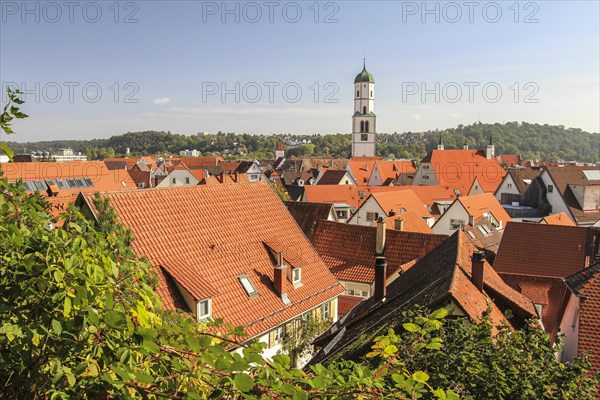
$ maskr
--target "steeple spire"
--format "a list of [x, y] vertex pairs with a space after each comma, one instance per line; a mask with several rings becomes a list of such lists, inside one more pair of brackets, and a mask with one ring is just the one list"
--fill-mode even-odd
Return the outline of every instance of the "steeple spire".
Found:
[[366, 70], [366, 59], [364, 56], [363, 61], [363, 70]]
[[492, 146], [493, 144], [493, 136], [490, 132], [489, 141], [489, 145]]
[[442, 133], [440, 132], [439, 140], [438, 143], [437, 150], [444, 150], [444, 147], [442, 139]]

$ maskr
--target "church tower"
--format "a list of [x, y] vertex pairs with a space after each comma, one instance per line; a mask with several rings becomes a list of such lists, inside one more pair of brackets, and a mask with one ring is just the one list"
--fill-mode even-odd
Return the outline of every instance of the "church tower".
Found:
[[366, 69], [366, 63], [364, 63], [362, 71], [356, 77], [354, 81], [354, 113], [352, 118], [353, 122], [352, 137], [352, 157], [358, 157], [364, 156], [373, 157], [376, 155], [376, 117], [374, 113], [374, 77]]

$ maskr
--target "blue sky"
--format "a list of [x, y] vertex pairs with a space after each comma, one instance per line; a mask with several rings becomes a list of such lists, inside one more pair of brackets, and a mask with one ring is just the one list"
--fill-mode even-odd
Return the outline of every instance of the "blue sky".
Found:
[[17, 140], [86, 139], [142, 130], [166, 130], [186, 134], [223, 131], [258, 133], [348, 133], [351, 128], [353, 81], [366, 56], [368, 70], [375, 75], [378, 132], [442, 129], [476, 121], [489, 122], [522, 121], [557, 124], [598, 132], [600, 128], [600, 10], [598, 1], [474, 2], [446, 2], [378, 1], [296, 2], [116, 1], [78, 2], [26, 2], [0, 1], [0, 80], [4, 86], [12, 81], [29, 91], [24, 109], [32, 118], [16, 122]]

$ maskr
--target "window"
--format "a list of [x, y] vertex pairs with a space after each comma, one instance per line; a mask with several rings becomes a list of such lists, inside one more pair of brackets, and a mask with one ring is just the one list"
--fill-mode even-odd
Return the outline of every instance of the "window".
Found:
[[474, 234], [472, 233], [474, 232], [468, 231], [467, 230], [467, 234], [471, 237], [471, 239], [475, 240], [476, 238]]
[[364, 126], [364, 121], [361, 121], [360, 124], [360, 132], [364, 132], [365, 131]]
[[512, 184], [510, 183], [508, 183], [507, 186], [508, 189], [512, 188]]
[[373, 97], [373, 91], [370, 91], [370, 97]]
[[367, 141], [368, 139], [368, 134], [361, 134], [361, 141]]
[[190, 178], [188, 177], [185, 178], [185, 183], [188, 184], [190, 184]]
[[430, 179], [429, 175], [425, 175], [422, 177], [426, 180], [429, 180]]
[[176, 178], [172, 178], [172, 184], [176, 184]]
[[492, 232], [491, 231], [488, 227], [484, 225], [479, 225], [481, 226], [478, 226], [479, 231], [483, 234], [487, 236], [488, 235]]
[[367, 221], [373, 221], [378, 219], [379, 217], [378, 213], [374, 212], [367, 212], [367, 216], [366, 217]]
[[366, 106], [363, 106], [363, 114], [364, 114], [368, 113], [366, 111]]
[[297, 267], [292, 270], [292, 283], [296, 284], [301, 282], [301, 268]]
[[143, 182], [139, 182], [137, 185], [138, 188], [144, 188], [144, 184]]
[[199, 302], [198, 303], [198, 319], [202, 319], [210, 317], [210, 299], [206, 299]]
[[357, 89], [356, 95], [357, 99], [359, 96], [359, 92]]
[[464, 225], [464, 220], [460, 220], [452, 219], [450, 221], [450, 230], [457, 230], [463, 227]]
[[368, 291], [361, 291], [362, 297], [368, 297], [369, 293], [368, 295]]
[[348, 219], [347, 210], [339, 210], [341, 211], [336, 211], [337, 217], [340, 219]]
[[369, 132], [369, 121], [365, 121], [365, 132]]
[[548, 193], [552, 193], [553, 191], [553, 185], [548, 185], [547, 187], [547, 191]]
[[238, 279], [246, 292], [247, 292], [248, 296], [253, 297], [257, 295], [258, 295], [258, 293], [247, 275], [240, 275], [242, 276], [238, 276]]
[[283, 339], [285, 335], [285, 326], [283, 325], [275, 329], [275, 334], [274, 338], [275, 342], [281, 342]]
[[331, 303], [329, 302], [325, 303], [321, 306], [321, 314], [322, 320], [326, 320], [330, 319], [331, 315]]

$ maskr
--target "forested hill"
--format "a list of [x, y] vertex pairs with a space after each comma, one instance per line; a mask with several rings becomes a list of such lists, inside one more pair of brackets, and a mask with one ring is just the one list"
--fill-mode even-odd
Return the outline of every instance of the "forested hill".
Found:
[[[378, 151], [381, 156], [388, 157], [421, 159], [432, 149], [436, 147], [441, 134], [445, 149], [462, 148], [466, 140], [470, 148], [485, 148], [491, 135], [497, 154], [521, 154], [525, 159], [548, 160], [573, 160], [589, 162], [597, 162], [600, 158], [600, 135], [562, 126], [543, 125], [527, 123], [510, 122], [503, 124], [484, 124], [480, 123], [448, 129], [423, 132], [410, 132], [379, 135]], [[205, 154], [231, 154], [242, 153], [244, 157], [263, 159], [272, 158], [278, 140], [284, 139], [283, 135], [259, 135], [224, 133], [187, 136], [165, 132], [148, 131], [144, 132], [131, 132], [105, 139], [17, 143], [8, 143], [16, 152], [70, 148], [77, 152], [87, 153], [89, 159], [94, 159], [124, 154], [128, 147], [133, 155], [146, 154], [178, 154], [180, 150], [195, 149]], [[349, 157], [350, 149], [350, 134], [329, 134], [327, 135], [285, 135], [287, 153], [302, 156], [320, 156]], [[294, 146], [288, 144], [310, 139], [310, 143]]]

